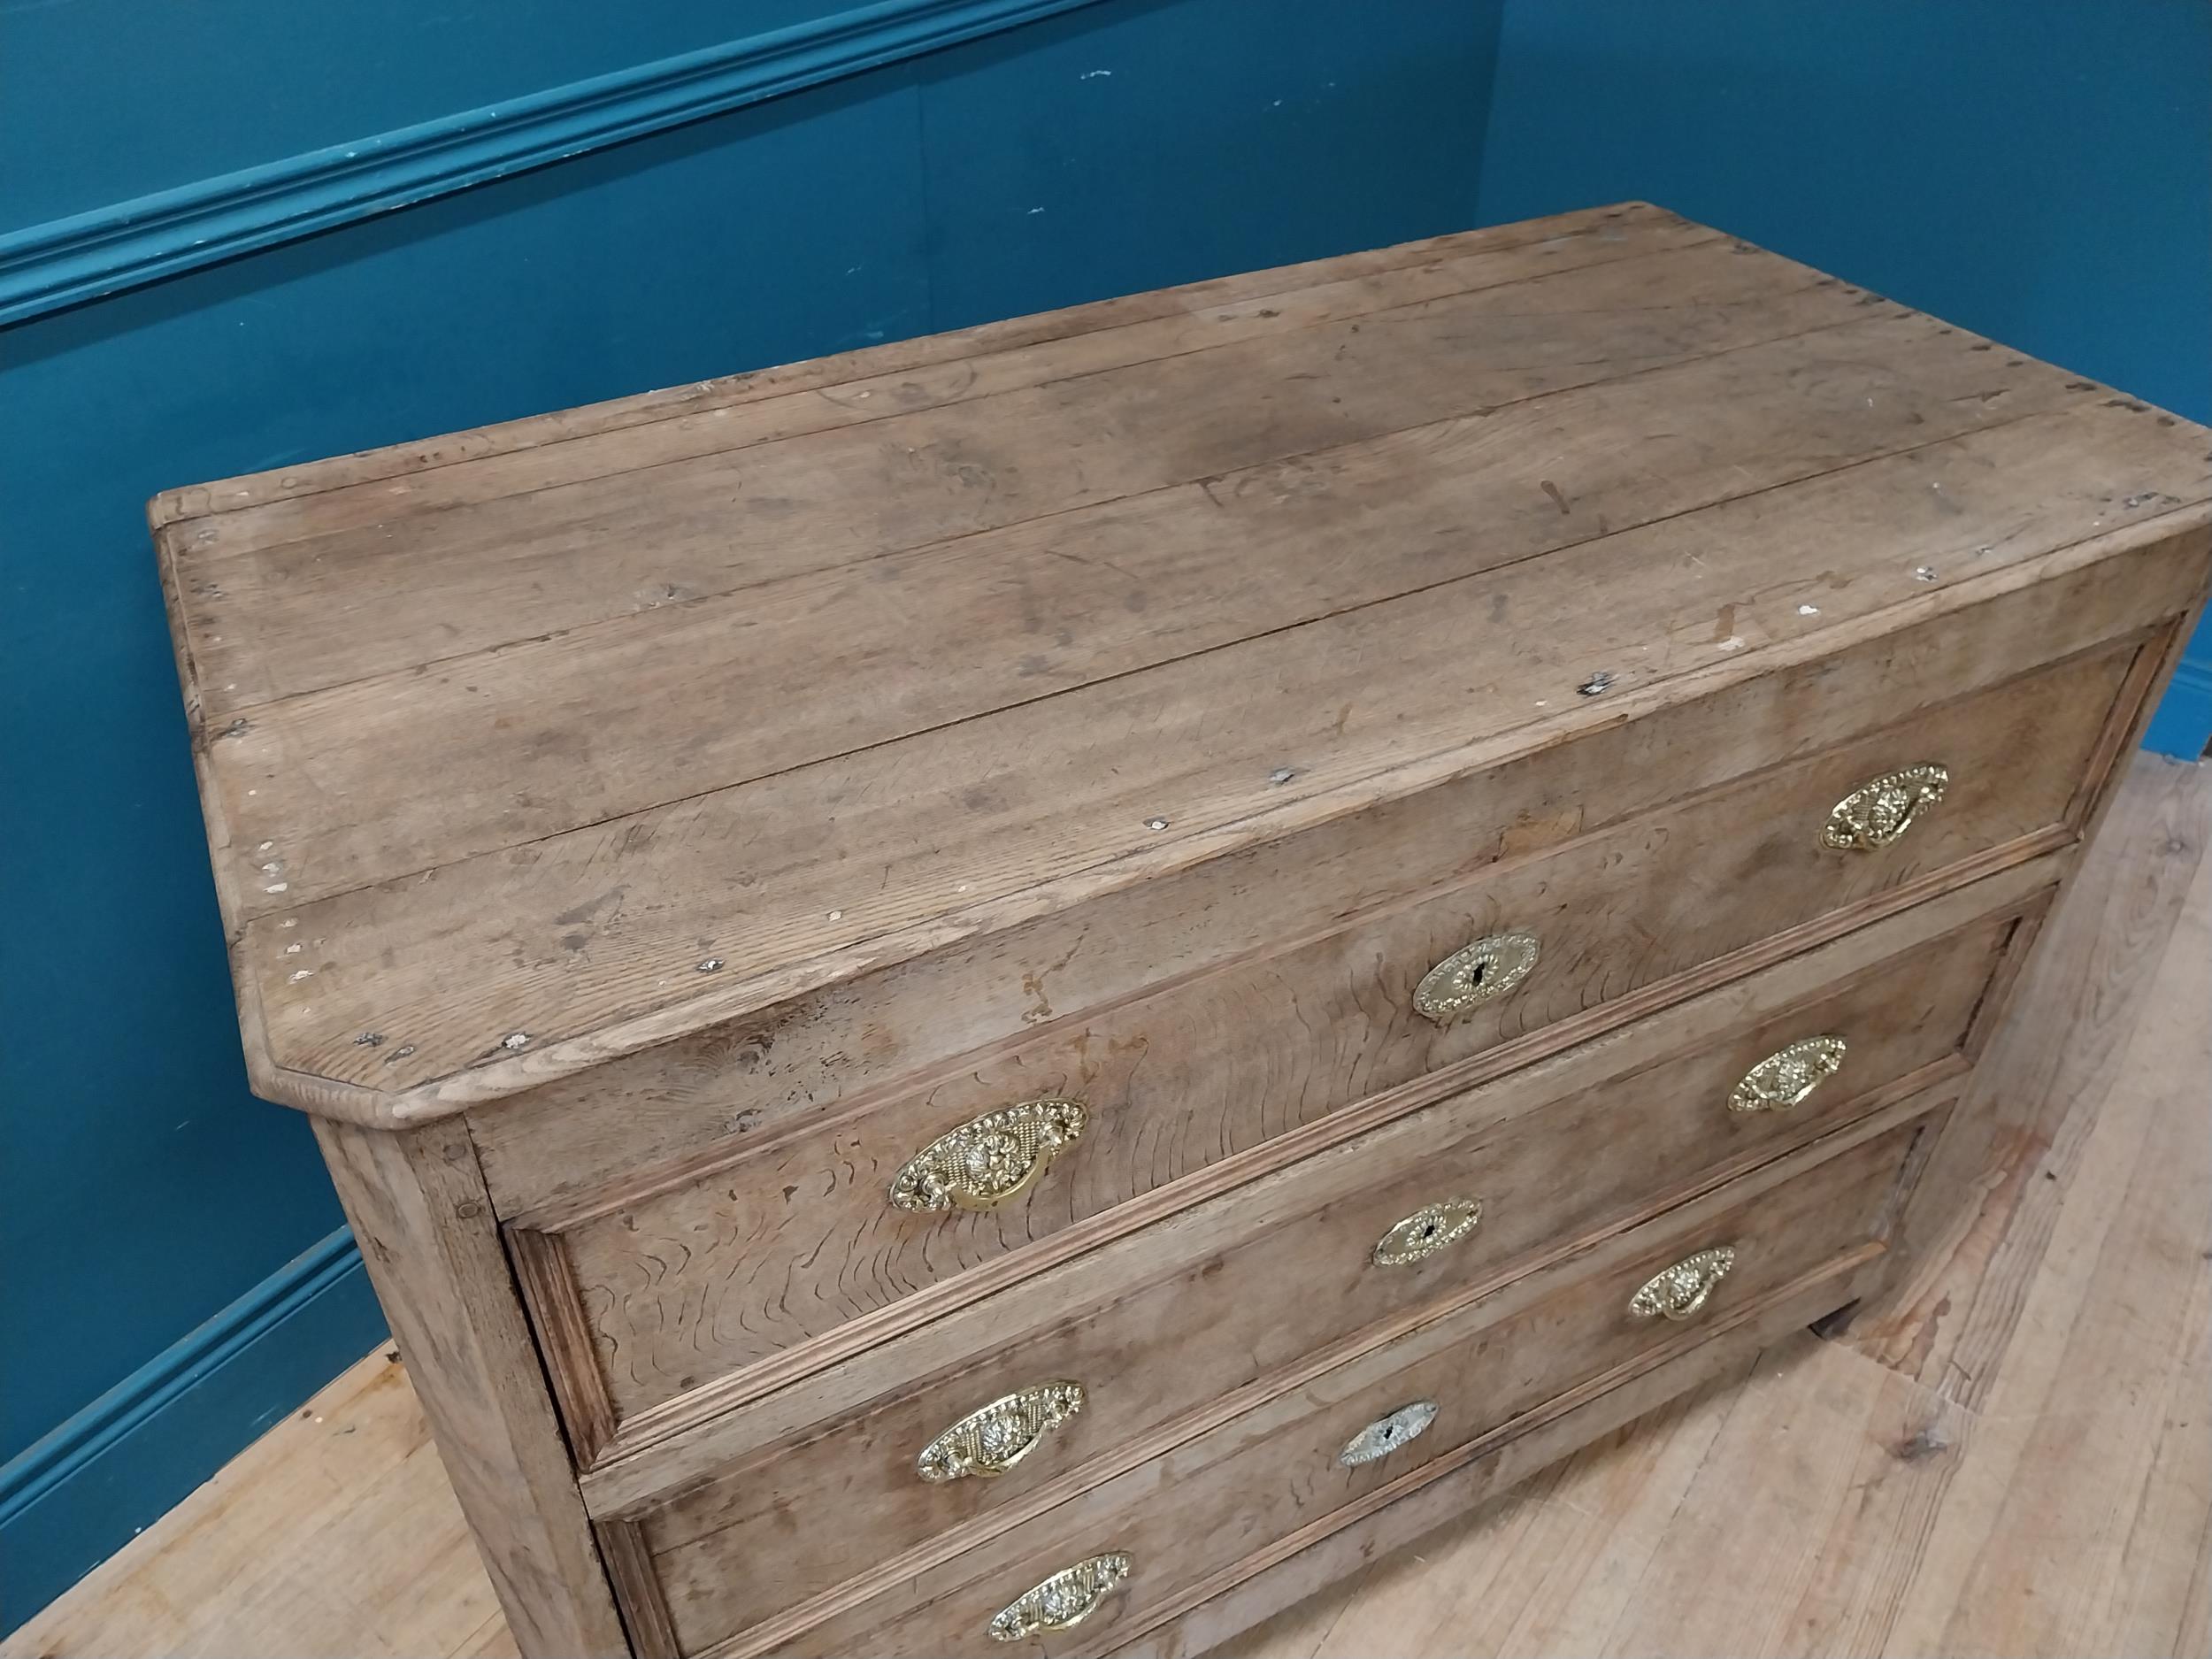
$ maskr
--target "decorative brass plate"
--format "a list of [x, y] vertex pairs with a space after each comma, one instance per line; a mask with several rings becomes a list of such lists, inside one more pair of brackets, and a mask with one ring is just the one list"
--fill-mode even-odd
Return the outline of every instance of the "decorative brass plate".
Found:
[[923, 1480], [939, 1484], [968, 1476], [994, 1477], [1010, 1471], [1040, 1444], [1045, 1435], [1079, 1412], [1086, 1403], [1086, 1391], [1079, 1382], [1058, 1380], [1022, 1388], [993, 1401], [950, 1425], [925, 1447], [917, 1458], [917, 1472]]
[[934, 1141], [902, 1165], [891, 1184], [889, 1197], [894, 1207], [908, 1210], [990, 1210], [1017, 1198], [1039, 1179], [1057, 1152], [1080, 1137], [1087, 1118], [1081, 1102], [1057, 1097], [1018, 1102], [979, 1116]]
[[988, 1632], [994, 1640], [1003, 1642], [1019, 1641], [1044, 1632], [1069, 1629], [1089, 1617], [1133, 1572], [1133, 1559], [1125, 1554], [1110, 1553], [1080, 1561], [1055, 1573], [1002, 1609], [991, 1621]]
[[1800, 1104], [1839, 1069], [1847, 1049], [1844, 1038], [1821, 1034], [1793, 1042], [1755, 1064], [1737, 1085], [1727, 1102], [1730, 1111], [1740, 1113], [1788, 1110]]
[[1420, 981], [1414, 996], [1416, 1010], [1439, 1025], [1449, 1025], [1478, 1005], [1507, 995], [1521, 983], [1537, 964], [1540, 941], [1532, 933], [1515, 931], [1483, 937], [1440, 962]]
[[1927, 763], [1875, 778], [1832, 807], [1821, 838], [1823, 847], [1836, 850], [1874, 850], [1888, 847], [1903, 836], [1922, 812], [1941, 802], [1950, 779], [1947, 767]]
[[1632, 1317], [1643, 1318], [1663, 1316], [1671, 1320], [1686, 1320], [1700, 1311], [1714, 1289], [1732, 1266], [1737, 1254], [1733, 1246], [1721, 1246], [1700, 1251], [1670, 1266], [1641, 1286], [1630, 1299], [1629, 1311]]
[[1483, 1205], [1478, 1197], [1462, 1197], [1428, 1203], [1393, 1225], [1373, 1248], [1372, 1261], [1380, 1267], [1415, 1263], [1461, 1240], [1474, 1230], [1480, 1218]]
[[1406, 1405], [1368, 1425], [1351, 1439], [1338, 1454], [1338, 1462], [1345, 1467], [1354, 1467], [1378, 1460], [1422, 1434], [1432, 1425], [1440, 1410], [1436, 1402], [1424, 1400]]

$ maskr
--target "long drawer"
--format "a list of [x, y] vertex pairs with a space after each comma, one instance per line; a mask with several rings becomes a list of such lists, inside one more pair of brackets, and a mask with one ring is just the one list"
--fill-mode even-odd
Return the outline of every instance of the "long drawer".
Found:
[[[1886, 1099], [1962, 1067], [1986, 988], [2048, 895], [2038, 889], [1928, 938], [1939, 918], [1916, 911], [1656, 1018], [1636, 1031], [1435, 1103], [883, 1346], [818, 1379], [585, 1479], [588, 1497], [603, 1515], [649, 1513], [658, 1548], [713, 1537], [749, 1566], [733, 1598], [757, 1621], [930, 1538], [1128, 1457], [1242, 1389], [1259, 1388], [1325, 1349], [1356, 1348], [1394, 1323], [1488, 1290], [1878, 1107]], [[1820, 1049], [1793, 1086], [1777, 1079], [1772, 1056]]]
[[[716, 1381], [1374, 1094], [1604, 1005], [1630, 1009], [1638, 992], [2003, 849], [2059, 833], [2137, 649], [2131, 644], [2070, 660], [1893, 728], [1487, 871], [1463, 885], [1002, 1048], [949, 1079], [676, 1178], [661, 1189], [519, 1225], [534, 1311], [549, 1334], [557, 1389], [588, 1458], [642, 1414]], [[1929, 763], [1948, 768], [1948, 787], [1887, 845], [1855, 844], [1841, 803], [1876, 781]], [[1439, 1004], [1437, 966], [1488, 939]]]
[[[883, 1573], [831, 1601], [744, 1634], [747, 1583], [764, 1568], [718, 1533], [680, 1537], [647, 1517], [640, 1538], [658, 1601], [639, 1623], [664, 1632], [676, 1650], [896, 1655], [1007, 1651], [993, 1636], [1025, 1622], [1024, 1597], [1076, 1563], [1107, 1562], [1115, 1593], [1071, 1631], [1041, 1630], [1013, 1651], [1067, 1653], [1110, 1644], [1117, 1620], [1133, 1619], [1257, 1549], [1509, 1425], [1573, 1390], [1613, 1386], [1819, 1276], [1842, 1275], [1880, 1250], [1922, 1124], [1911, 1102], [1870, 1120], [1869, 1128], [1909, 1116], [1793, 1176], [1772, 1167], [1307, 1379], [1275, 1398], [1052, 1507], [1022, 1514], [993, 1537], [927, 1563], [882, 1557]], [[1061, 1579], [1063, 1618], [1085, 1599]], [[828, 1488], [815, 1502], [842, 1506], [843, 1494]]]

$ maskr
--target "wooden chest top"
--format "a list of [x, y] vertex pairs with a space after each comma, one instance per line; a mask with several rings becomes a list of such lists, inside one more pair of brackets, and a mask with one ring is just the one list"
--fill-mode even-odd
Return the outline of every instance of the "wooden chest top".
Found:
[[287, 1103], [384, 1124], [438, 1116], [1329, 819], [2212, 522], [2208, 433], [2099, 386], [1655, 208], [1634, 204], [1147, 294], [162, 495], [152, 504], [255, 1086]]

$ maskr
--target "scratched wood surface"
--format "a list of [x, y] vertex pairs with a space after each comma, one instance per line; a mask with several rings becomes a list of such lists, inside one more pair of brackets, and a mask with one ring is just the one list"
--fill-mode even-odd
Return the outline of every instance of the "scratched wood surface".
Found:
[[[1187, 288], [166, 495], [153, 503], [256, 1085], [275, 1098], [367, 1122], [457, 1110], [1118, 890], [1436, 781], [1431, 762], [1486, 741], [1532, 750], [1729, 676], [1755, 680], [1813, 640], [1832, 649], [1988, 593], [2059, 551], [2102, 538], [2107, 554], [2204, 526], [2212, 488], [2201, 429], [1653, 208], [1630, 205]], [[1649, 610], [1566, 604], [1532, 617], [1484, 580], [1539, 557], [1580, 595], [1658, 548], [1735, 572], [1726, 582], [1675, 581]], [[1418, 707], [1366, 699], [1379, 651], [1402, 664], [1411, 646], [1440, 668], [1390, 676]], [[1498, 669], [1516, 695], [1470, 695], [1467, 662]], [[1575, 687], [1603, 666], [1615, 685], [1594, 703]]]
[[[1090, 1310], [1064, 1302], [1058, 1320], [998, 1355], [826, 1424], [650, 1512], [649, 1541], [661, 1555], [687, 1546], [747, 1566], [728, 1591], [760, 1617], [867, 1571], [942, 1532], [1053, 1486], [1074, 1488], [1093, 1460], [1138, 1461], [1164, 1422], [1215, 1413], [1229, 1397], [1418, 1310], [1429, 1317], [1442, 1297], [1474, 1293], [1557, 1252], [1559, 1240], [1598, 1237], [1896, 1098], [1889, 1084], [1944, 1061], [1958, 1041], [2008, 922], [1982, 926], [1891, 963], [1900, 979], [1870, 973], [1850, 992], [1793, 1011], [1740, 1039], [1565, 1094], [1565, 1079], [1532, 1079], [1529, 1094], [1555, 1095], [1548, 1109], [1496, 1124], [1475, 1100], [1442, 1104], [1312, 1164], [1336, 1166], [1333, 1189], [1308, 1164], [1276, 1185], [1307, 1187], [1300, 1205], [1262, 1197], [1258, 1230], [1215, 1253], [1200, 1275], [1173, 1274]], [[949, 1423], [1012, 1387], [1043, 1376], [1087, 1382], [1093, 1401], [1040, 1455], [1002, 1479], [928, 1486], [912, 1479], [914, 1452]], [[1728, 1090], [1748, 1066], [1793, 1037], [1840, 1022], [1867, 1043], [1856, 1087], [1800, 1122], [1723, 1120]], [[1430, 1263], [1379, 1269], [1369, 1258], [1379, 1238], [1424, 1203], [1458, 1194], [1489, 1197], [1483, 1220], [1468, 1238]], [[1924, 978], [1945, 968], [1955, 972], [1930, 1008]], [[1655, 1192], [1648, 1171], [1655, 1164], [1681, 1173]], [[836, 1507], [809, 1501], [824, 1491], [841, 1494]], [[1572, 1161], [1557, 1156], [1561, 1143], [1586, 1148]]]
[[[1824, 1278], [1838, 1282], [1878, 1249], [1909, 1152], [1947, 1096], [1902, 1101], [1834, 1136], [1856, 1145], [1808, 1148], [1329, 1369], [1208, 1432], [979, 1543], [884, 1567], [816, 1603], [736, 1633], [732, 1624], [747, 1594], [739, 1563], [716, 1536], [676, 1543], [657, 1559], [686, 1652], [922, 1659], [988, 1650], [986, 1626], [1009, 1596], [1102, 1547], [1126, 1550], [1144, 1569], [1094, 1622], [1036, 1646], [1062, 1659], [1112, 1649], [1259, 1548], [1368, 1498], [1409, 1485], [1418, 1469], [1474, 1453], [1496, 1430], [1640, 1374]], [[1633, 1319], [1624, 1306], [1639, 1285], [1696, 1249], [1724, 1240], [1763, 1240], [1739, 1256], [1710, 1324]], [[1333, 1455], [1370, 1423], [1421, 1399], [1439, 1405], [1436, 1425], [1396, 1457], [1345, 1467]]]
[[[1345, 932], [1130, 1005], [1097, 1022], [1068, 1022], [926, 1093], [875, 1105], [657, 1194], [624, 1203], [559, 1234], [595, 1356], [557, 1353], [554, 1364], [591, 1363], [622, 1418], [1079, 1223], [1366, 1096], [1753, 944], [2062, 823], [2135, 650], [2132, 646], [2053, 669], [1932, 715], [1904, 734], [1883, 733], [1499, 870], [1464, 887]], [[1088, 1102], [1094, 1122], [1021, 1202], [979, 1217], [910, 1216], [884, 1198], [901, 1164], [949, 1127], [1007, 1102], [1064, 1094]], [[1843, 862], [1819, 848], [1816, 827], [1836, 799], [1910, 755], [1941, 755], [1960, 781], [1896, 859]], [[1510, 926], [1540, 936], [1544, 955], [1520, 990], [1442, 1031], [1412, 1010], [1412, 987], [1432, 964], [1473, 940]]]
[[[2001, 1124], [1975, 1205], [1890, 1308], [1829, 1340], [1794, 1335], [1716, 1383], [1236, 1641], [1239, 1659], [1515, 1654], [2201, 1655], [2212, 1650], [2212, 1446], [2202, 1409], [2212, 1391], [2212, 1150], [2202, 1130], [2212, 986], [2212, 771], [2139, 756], [2079, 879], [2055, 916], [1979, 1079]], [[9, 1659], [515, 1655], [401, 1366], [379, 1350], [4, 1644]]]
[[[1232, 1392], [1204, 1399], [1198, 1419], [1225, 1413], [1231, 1398], [1263, 1398], [1313, 1354], [1250, 1307], [1219, 1314], [1221, 1345], [1174, 1340], [1186, 1314], [1219, 1307], [1218, 1281], [1263, 1274], [1270, 1255], [1307, 1256], [1310, 1233], [1336, 1233], [1338, 1211], [1370, 1205], [1375, 1187], [1396, 1185], [1408, 1194], [1396, 1211], [1368, 1209], [1369, 1235], [1350, 1240], [1358, 1263], [1383, 1228], [1416, 1205], [1412, 1179], [1431, 1133], [1440, 1154], [1466, 1154], [1490, 1134], [1500, 1156], [1533, 1171], [1514, 1184], [1520, 1198], [1493, 1212], [1466, 1262], [1423, 1272], [1369, 1323], [1323, 1307], [1275, 1323], [1345, 1352], [1358, 1352], [1394, 1323], [1421, 1318], [1435, 1296], [1469, 1296], [1584, 1247], [1893, 1096], [1926, 1087], [1961, 1064], [1941, 1054], [1890, 1084], [1812, 1108], [1807, 1128], [1752, 1123], [1685, 1155], [1677, 1177], [1631, 1182], [1633, 1156], [1605, 1157], [1586, 1197], [1574, 1184], [1587, 1158], [1540, 1158], [1546, 1123], [1573, 1115], [1580, 1094], [1611, 1095], [1622, 1073], [1685, 1061], [1693, 1071], [1779, 1012], [1863, 980], [1884, 957], [2008, 913], [2032, 927], [2058, 861], [2046, 860], [1954, 894], [1653, 1017], [1602, 1042], [1458, 1088], [1433, 1077], [1378, 1098], [1351, 1115], [1367, 1133], [1329, 1151], [1299, 1144], [1301, 1134], [1270, 1148], [1266, 1164], [1185, 1210], [1102, 1244], [1066, 1251], [1045, 1271], [1009, 1273], [985, 1295], [918, 1327], [872, 1332], [772, 1386], [749, 1387], [751, 1374], [686, 1397], [633, 1425], [632, 1442], [581, 1477], [592, 1513], [632, 1513], [814, 1433], [1002, 1359], [1018, 1366], [1030, 1356], [1142, 1378], [1125, 1396], [1118, 1386], [1092, 1423], [1128, 1431], [1089, 1439], [1097, 1452], [1118, 1461], [1140, 1457], [1180, 1438], [1193, 1414], [1159, 1425], [1161, 1409], [1175, 1410], [1182, 1365]], [[1091, 1343], [1075, 1312], [1141, 1317], [1148, 1306], [1162, 1321], [1135, 1352]], [[1356, 1263], [1309, 1259], [1317, 1294], [1351, 1296]], [[1582, 1233], [1546, 1237], [1525, 1225], [1522, 1202], [1579, 1220]], [[1023, 1493], [1038, 1478], [1078, 1490], [1086, 1478], [1055, 1456], [1008, 1490]], [[1153, 1336], [1169, 1340], [1174, 1366], [1148, 1364]]]
[[1799, 1335], [1720, 1386], [1546, 1473], [1526, 1488], [1229, 1644], [1236, 1659], [1309, 1659], [1379, 1653], [2202, 1655], [2212, 1650], [2212, 1143], [2205, 1133], [2206, 1078], [2212, 1075], [2212, 770], [2139, 755], [2108, 826], [2051, 926], [1975, 1087], [2005, 1125], [1973, 1206], [1888, 1310], [1830, 1342]]
[[[689, 1038], [618, 1058], [471, 1113], [471, 1130], [501, 1214], [541, 1226], [619, 1187], [677, 1180], [796, 1130], [960, 1081], [1046, 1027], [1055, 1045], [1131, 1041], [1125, 1010], [1148, 993], [1199, 999], [1248, 962], [1341, 931], [1348, 922], [1701, 794], [1740, 776], [1754, 757], [1813, 756], [1991, 689], [2029, 667], [2108, 641], [2187, 599], [2197, 563], [2178, 542], [2131, 561], [2106, 561], [1903, 627], [1492, 767], [1474, 767], [1425, 789], [1267, 844], [1149, 880], [971, 945], [885, 969]], [[1391, 643], [1402, 676], [1367, 678], [1360, 706], [1391, 719], [1412, 718], [1425, 702], [1440, 723], [1466, 700], [1515, 695], [1512, 663], [1468, 664], [1447, 627], [1417, 649], [1407, 631]], [[1780, 552], [1729, 558], [1711, 542], [1701, 551], [1654, 549], [1607, 580], [1605, 616], [1656, 614], [1710, 577], [1725, 587], [1775, 576]], [[1532, 1007], [1563, 1025], [1578, 996], [1627, 1000], [1587, 964], [1562, 977], [1561, 939], [1550, 938], [1543, 973], [1513, 997], [1476, 1009], [1430, 1056], [1439, 1063], [1525, 1030]], [[1491, 595], [1543, 639], [1555, 618], [1583, 610], [1594, 567], [1555, 583], [1537, 565]], [[1236, 1041], [1262, 1048], [1290, 1002], [1250, 1002]], [[1792, 848], [1783, 861], [1832, 899], [1837, 872]], [[1695, 613], [1700, 649], [1721, 629], [1755, 626], [1709, 603]], [[1304, 1055], [1316, 1022], [1304, 1020], [1277, 1056]], [[1832, 529], [1839, 547], [1870, 531], [1849, 515]], [[1910, 841], [1884, 856], [1932, 869]], [[1848, 591], [1820, 597], [1832, 610], [1857, 603]], [[949, 1102], [925, 1140], [956, 1122]], [[1838, 767], [1836, 794], [1863, 781]], [[1639, 938], [1629, 960], [1655, 947]]]

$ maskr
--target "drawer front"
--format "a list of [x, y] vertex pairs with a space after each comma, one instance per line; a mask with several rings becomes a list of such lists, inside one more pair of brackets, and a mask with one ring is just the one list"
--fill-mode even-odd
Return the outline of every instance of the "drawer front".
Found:
[[[666, 1546], [712, 1537], [749, 1564], [739, 1598], [748, 1623], [762, 1619], [966, 1521], [1028, 1498], [1041, 1486], [1172, 1423], [1409, 1313], [1494, 1286], [1651, 1210], [1839, 1126], [1956, 1058], [2017, 921], [1996, 917], [1875, 964], [1844, 986], [1663, 1059], [1598, 1079], [1595, 1066], [1548, 1068], [1555, 1076], [1511, 1079], [1439, 1103], [1299, 1165], [1261, 1194], [1232, 1193], [1205, 1207], [1234, 1235], [1240, 1209], [1255, 1219], [1245, 1237], [1185, 1260], [1148, 1252], [1141, 1234], [1118, 1243], [1127, 1286], [1104, 1305], [1084, 1306], [1064, 1274], [1049, 1273], [972, 1311], [986, 1348], [965, 1362], [816, 1425], [656, 1509], [655, 1535]], [[1832, 1074], [1812, 1064], [1794, 1087], [1742, 1088], [1746, 1079], [1769, 1080], [1773, 1058], [1832, 1038], [1844, 1046]], [[918, 1342], [896, 1338], [870, 1360], [879, 1374], [927, 1375], [932, 1362]]]
[[[641, 1537], [678, 1648], [889, 1655], [1094, 1650], [1141, 1626], [1147, 1613], [1266, 1545], [1494, 1434], [1571, 1390], [1616, 1385], [1804, 1286], [1809, 1276], [1848, 1273], [1880, 1248], [1920, 1127], [1917, 1120], [1878, 1133], [1789, 1179], [1740, 1197], [1733, 1188], [1616, 1239], [1608, 1246], [1316, 1375], [1275, 1399], [933, 1565], [890, 1567], [884, 1581], [841, 1603], [741, 1636], [742, 1582], [759, 1569], [716, 1535], [677, 1540], [648, 1519]], [[993, 1620], [1063, 1568], [1103, 1557], [1126, 1557], [1127, 1577], [1082, 1624], [1022, 1644], [993, 1640]]]
[[[1643, 1010], [1683, 975], [1998, 850], [2055, 844], [2135, 651], [2132, 646], [2069, 662], [1893, 729], [1487, 871], [1473, 880], [1339, 932], [1186, 982], [982, 1057], [959, 1076], [795, 1134], [641, 1198], [562, 1219], [549, 1229], [562, 1277], [533, 1287], [540, 1304], [572, 1283], [571, 1306], [537, 1308], [541, 1324], [567, 1323], [581, 1338], [564, 1351], [572, 1419], [615, 1425], [716, 1378], [747, 1367], [1379, 1091], [1569, 1019], [1592, 1025]], [[1827, 845], [1837, 804], [1878, 780], [1928, 762], [1950, 771], [1943, 799], [1916, 812], [1893, 844], [1867, 848]], [[1483, 938], [1510, 941], [1466, 974], [1487, 973], [1465, 1009], [1422, 1011], [1435, 967]]]

